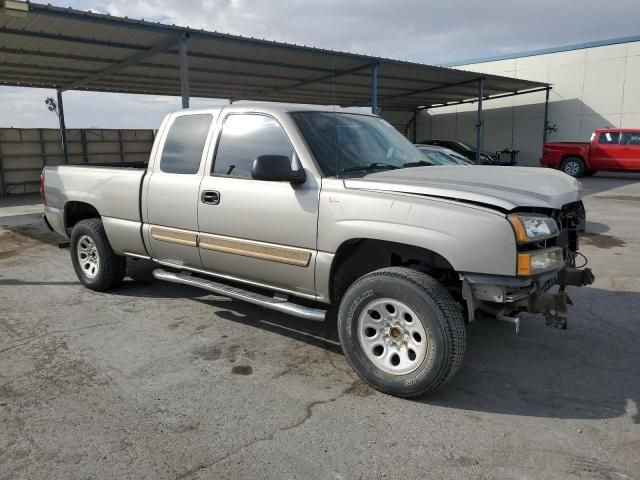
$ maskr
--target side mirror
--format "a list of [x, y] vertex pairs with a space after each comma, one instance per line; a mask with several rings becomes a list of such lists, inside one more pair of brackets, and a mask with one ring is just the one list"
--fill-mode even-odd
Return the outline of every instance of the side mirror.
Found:
[[299, 184], [304, 183], [306, 179], [306, 175], [303, 169], [293, 170], [291, 161], [287, 156], [277, 155], [261, 155], [255, 159], [252, 166], [251, 173], [253, 179], [269, 181], [285, 181], [294, 184]]

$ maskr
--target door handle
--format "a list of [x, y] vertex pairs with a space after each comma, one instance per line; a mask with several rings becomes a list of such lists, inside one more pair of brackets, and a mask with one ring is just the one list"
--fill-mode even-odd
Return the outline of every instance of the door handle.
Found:
[[220, 193], [217, 191], [203, 191], [201, 195], [201, 202], [207, 204], [216, 205], [220, 203]]

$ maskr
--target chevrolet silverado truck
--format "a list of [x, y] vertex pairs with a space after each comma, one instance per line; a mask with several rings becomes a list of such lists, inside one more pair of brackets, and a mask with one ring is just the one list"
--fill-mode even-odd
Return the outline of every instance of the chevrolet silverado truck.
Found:
[[118, 286], [126, 275], [126, 262], [142, 258], [157, 263], [156, 279], [192, 286], [313, 321], [323, 321], [329, 305], [337, 306], [337, 329], [345, 356], [358, 375], [377, 390], [404, 397], [424, 396], [443, 386], [461, 366], [466, 346], [466, 323], [486, 315], [517, 324], [522, 311], [546, 314], [548, 324], [566, 326], [567, 285], [585, 285], [594, 279], [589, 270], [576, 268], [579, 234], [585, 227], [585, 213], [576, 180], [556, 171], [526, 168], [433, 165], [405, 138], [381, 118], [360, 111], [292, 105], [237, 104], [213, 109], [178, 111], [167, 116], [159, 130], [147, 165], [57, 165], [43, 169], [42, 190], [46, 223], [70, 242], [71, 261], [82, 285], [102, 292]]
[[556, 168], [573, 177], [591, 176], [600, 171], [640, 171], [640, 130], [622, 129], [598, 129], [593, 132], [589, 143], [576, 142], [546, 143], [543, 148], [543, 153], [539, 163], [543, 166]]

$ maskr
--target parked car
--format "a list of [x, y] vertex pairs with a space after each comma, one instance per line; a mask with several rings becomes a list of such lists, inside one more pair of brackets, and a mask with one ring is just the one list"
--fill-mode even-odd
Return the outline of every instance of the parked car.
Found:
[[[436, 139], [432, 140], [426, 140], [420, 143], [426, 145], [432, 145], [444, 147], [454, 151], [458, 153], [474, 163], [476, 163], [476, 148], [461, 141], [455, 140], [445, 140]], [[480, 157], [480, 165], [497, 165], [498, 161], [494, 154], [487, 152], [481, 152]]]
[[589, 176], [601, 171], [640, 171], [640, 129], [598, 129], [593, 132], [589, 143], [569, 142], [548, 143], [544, 145], [543, 152], [540, 164], [547, 167], [557, 168], [569, 175], [575, 177]]
[[465, 157], [450, 149], [433, 145], [426, 145], [416, 144], [416, 146], [428, 159], [433, 159], [434, 163], [442, 165], [446, 164], [465, 165], [471, 165], [475, 164]]
[[[583, 285], [593, 280], [589, 270], [575, 268], [579, 233], [584, 229], [585, 215], [576, 180], [553, 170], [418, 165], [425, 161], [422, 153], [382, 118], [355, 110], [317, 108], [299, 105], [240, 104], [199, 110], [191, 109], [169, 114], [160, 127], [147, 165], [108, 166], [68, 165], [44, 167], [41, 186], [46, 220], [53, 230], [70, 239], [71, 262], [82, 285], [101, 292], [115, 288], [124, 280], [127, 260], [145, 259], [157, 263], [156, 279], [192, 286], [310, 320], [322, 321], [329, 305], [337, 306], [338, 334], [346, 358], [360, 377], [380, 391], [404, 397], [422, 396], [441, 388], [461, 366], [466, 346], [466, 321], [474, 321], [480, 312], [518, 325], [517, 311], [545, 313], [548, 323], [562, 326], [566, 316], [565, 285]], [[561, 285], [558, 294], [547, 291], [555, 284]]]

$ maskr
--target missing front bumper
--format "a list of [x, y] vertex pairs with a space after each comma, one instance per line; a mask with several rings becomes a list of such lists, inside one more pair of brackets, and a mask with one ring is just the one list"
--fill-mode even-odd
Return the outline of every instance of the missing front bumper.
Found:
[[[462, 289], [462, 295], [467, 304], [468, 318], [470, 322], [476, 319], [476, 311], [481, 310], [495, 316], [523, 312], [544, 314], [546, 325], [557, 328], [567, 329], [567, 305], [571, 305], [572, 301], [566, 292], [566, 286], [584, 286], [592, 284], [595, 278], [590, 268], [579, 269], [574, 267], [565, 266], [561, 271], [529, 278], [507, 277], [469, 274], [460, 276], [463, 282]], [[548, 290], [555, 285], [559, 285], [558, 292], [549, 294]]]

